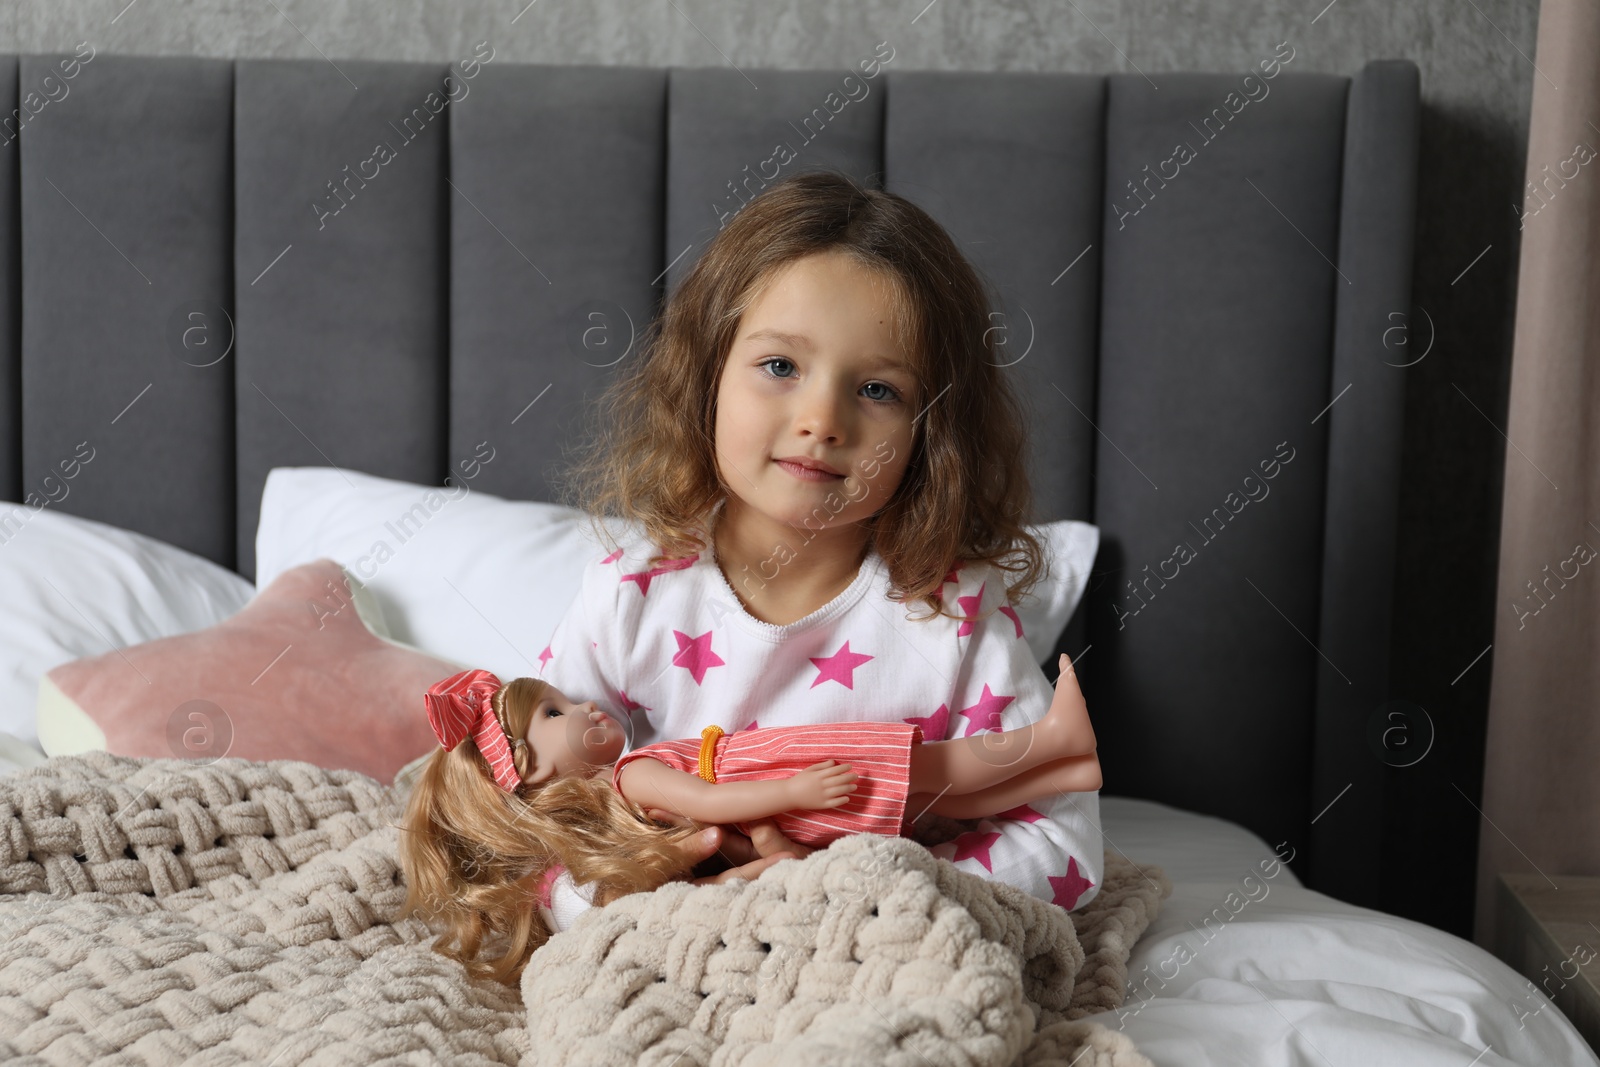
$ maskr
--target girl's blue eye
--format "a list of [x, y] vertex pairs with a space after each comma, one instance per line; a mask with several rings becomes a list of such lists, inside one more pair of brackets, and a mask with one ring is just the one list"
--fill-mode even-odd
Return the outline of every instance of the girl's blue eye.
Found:
[[560, 710], [553, 707], [546, 708], [546, 717], [558, 717], [563, 714]]
[[[867, 383], [862, 389], [880, 388], [887, 391], [888, 396], [869, 396], [868, 399], [876, 403], [886, 405], [897, 403], [900, 399], [898, 393], [886, 383], [876, 381]], [[776, 374], [770, 369], [773, 364], [784, 364], [792, 366], [792, 362], [782, 357], [771, 357], [758, 364], [766, 375], [777, 380], [786, 380], [790, 376]]]

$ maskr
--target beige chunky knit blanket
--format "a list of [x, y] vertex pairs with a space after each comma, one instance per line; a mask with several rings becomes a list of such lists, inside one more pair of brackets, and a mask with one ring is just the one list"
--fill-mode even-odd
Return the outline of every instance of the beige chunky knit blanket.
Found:
[[676, 883], [596, 909], [534, 954], [519, 990], [467, 978], [459, 965], [429, 948], [433, 933], [419, 919], [397, 919], [405, 893], [397, 849], [405, 792], [358, 773], [290, 761], [223, 760], [210, 764], [92, 754], [59, 757], [0, 778], [0, 1062], [19, 1065], [334, 1064], [699, 1064], [834, 1063], [1150, 1067], [1125, 1035], [1082, 1018], [1121, 1005], [1130, 950], [1172, 889], [1160, 870], [1108, 854], [1104, 884], [1091, 904], [1071, 915], [1012, 889], [965, 874], [909, 841], [864, 836], [768, 870], [759, 880], [713, 887]]

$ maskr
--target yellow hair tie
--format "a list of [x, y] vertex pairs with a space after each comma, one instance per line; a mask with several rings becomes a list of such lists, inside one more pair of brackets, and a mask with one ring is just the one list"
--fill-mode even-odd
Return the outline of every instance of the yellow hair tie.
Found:
[[721, 727], [713, 724], [703, 729], [698, 766], [698, 775], [706, 782], [715, 784], [716, 778], [713, 767], [714, 758], [717, 741], [724, 733]]

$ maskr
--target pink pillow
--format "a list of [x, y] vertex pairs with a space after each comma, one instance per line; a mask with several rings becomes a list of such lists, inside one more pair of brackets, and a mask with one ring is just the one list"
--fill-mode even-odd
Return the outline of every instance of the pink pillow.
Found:
[[236, 614], [212, 628], [156, 640], [62, 664], [46, 676], [103, 731], [107, 751], [117, 755], [212, 760], [228, 756], [254, 760], [293, 759], [332, 769], [351, 768], [387, 783], [402, 766], [439, 746], [426, 717], [423, 696], [429, 685], [462, 669], [450, 662], [381, 639], [370, 632], [357, 613], [342, 566], [329, 558], [286, 570]]

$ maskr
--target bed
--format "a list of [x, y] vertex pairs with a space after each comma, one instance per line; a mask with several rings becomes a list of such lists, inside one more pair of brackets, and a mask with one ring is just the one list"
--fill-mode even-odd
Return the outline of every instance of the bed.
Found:
[[1238, 825], [1132, 797], [1102, 796], [1101, 816], [1107, 840], [1139, 861], [1159, 864], [1173, 882], [1174, 892], [1133, 950], [1128, 971], [1134, 990], [1121, 1010], [1091, 1017], [1130, 1034], [1142, 1053], [1160, 1065], [1245, 1064], [1279, 1067], [1321, 1064], [1592, 1064], [1598, 1060], [1571, 1023], [1514, 970], [1473, 943], [1421, 923], [1347, 904], [1305, 887], [1287, 868], [1270, 880], [1261, 872], [1277, 853]]
[[[0, 897], [0, 1054], [17, 1063], [315, 1062], [512, 1064], [669, 1062], [670, 1036], [637, 1056], [634, 1030], [660, 1029], [652, 1011], [632, 1002], [629, 1032], [550, 1056], [562, 1020], [594, 1007], [579, 997], [569, 1011], [525, 1013], [523, 1000], [541, 981], [571, 987], [560, 966], [516, 990], [462, 980], [457, 966], [432, 953], [425, 924], [394, 916], [403, 888], [395, 863], [394, 794], [370, 777], [301, 763], [230, 761], [203, 769], [103, 753], [63, 757], [0, 777], [4, 893]], [[1540, 1011], [1524, 979], [1475, 945], [1424, 925], [1341, 903], [1305, 887], [1261, 839], [1232, 823], [1143, 800], [1106, 795], [1100, 811], [1108, 845], [1171, 891], [1127, 958], [1127, 998], [1108, 1011], [1080, 1016], [1077, 1026], [1103, 1025], [1143, 1058], [1086, 1057], [1092, 1063], [1301, 1065], [1350, 1062], [1407, 1064], [1592, 1064], [1596, 1058], [1553, 1004]], [[877, 998], [867, 1027], [824, 1053], [779, 1062], [920, 1062], [960, 1043], [914, 1044], [916, 1021], [893, 996]], [[191, 886], [178, 877], [180, 844], [210, 879]], [[148, 873], [111, 847], [124, 824]], [[964, 1063], [1012, 1063], [978, 1041]], [[707, 969], [704, 992], [726, 991], [727, 973]], [[944, 955], [953, 926], [938, 923], [928, 931]], [[562, 956], [569, 933], [539, 951]], [[661, 988], [636, 977], [622, 984], [635, 991]], [[600, 940], [621, 941], [628, 932], [614, 924]], [[142, 795], [157, 799], [124, 823]], [[888, 1040], [880, 1059], [861, 1055]]]
[[[450, 63], [258, 61], [96, 55], [7, 57], [0, 106], [29, 115], [0, 181], [0, 317], [0, 500], [48, 495], [54, 509], [161, 540], [253, 580], [262, 487], [273, 468], [330, 465], [434, 485], [487, 438], [499, 451], [477, 485], [512, 500], [555, 500], [557, 464], [585, 406], [707, 240], [774, 173], [829, 166], [914, 199], [944, 224], [991, 283], [1012, 371], [1029, 406], [1039, 521], [1081, 517], [1102, 531], [1093, 581], [1056, 646], [1080, 663], [1107, 784], [1101, 811], [1109, 847], [1165, 869], [1175, 890], [1131, 954], [1129, 1002], [1101, 1018], [1157, 1063], [1594, 1063], [1553, 1005], [1519, 1027], [1528, 986], [1486, 953], [1454, 936], [1368, 909], [1389, 753], [1371, 730], [1386, 701], [1414, 213], [1419, 78], [1411, 62], [1376, 60], [1349, 76], [1308, 71], [1287, 41], [1245, 73], [993, 74], [905, 70], [886, 41], [845, 72], [529, 66], [503, 62], [489, 41]], [[1252, 868], [1281, 856], [1279, 875], [1175, 971], [1169, 960]], [[98, 458], [63, 492], [58, 465], [87, 440]], [[41, 757], [22, 742], [4, 752], [20, 766]]]

